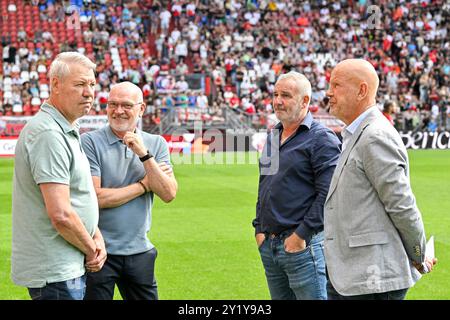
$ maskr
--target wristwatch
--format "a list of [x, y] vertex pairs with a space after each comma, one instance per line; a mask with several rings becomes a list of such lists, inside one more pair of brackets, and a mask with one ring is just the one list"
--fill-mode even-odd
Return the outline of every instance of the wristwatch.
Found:
[[141, 157], [139, 157], [140, 161], [143, 162], [144, 162], [149, 159], [153, 157], [154, 157], [153, 154], [150, 153], [148, 149], [147, 152], [147, 154]]

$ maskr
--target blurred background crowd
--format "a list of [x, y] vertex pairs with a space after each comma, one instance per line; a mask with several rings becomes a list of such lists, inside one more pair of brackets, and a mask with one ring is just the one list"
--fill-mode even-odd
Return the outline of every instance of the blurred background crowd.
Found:
[[340, 60], [351, 57], [368, 59], [375, 67], [380, 77], [379, 107], [399, 130], [450, 130], [449, 81], [449, 4], [446, 0], [376, 1], [376, 7], [369, 1], [308, 1], [226, 0], [166, 1], [162, 0], [128, 1], [85, 0], [73, 1], [24, 1], [0, 0], [1, 58], [0, 65], [0, 115], [9, 116], [34, 115], [49, 93], [47, 70], [54, 56], [61, 51], [77, 50], [89, 56], [97, 65], [98, 81], [94, 114], [104, 114], [109, 90], [112, 84], [128, 80], [142, 87], [148, 107], [145, 122], [149, 127], [160, 125], [162, 118], [170, 113], [177, 114], [170, 120], [180, 125], [189, 120], [200, 120], [208, 124], [225, 122], [231, 113], [253, 128], [264, 128], [276, 121], [273, 114], [271, 96], [275, 81], [280, 73], [295, 70], [305, 74], [312, 83], [313, 93], [310, 109], [316, 117], [327, 116], [326, 92], [332, 68]]

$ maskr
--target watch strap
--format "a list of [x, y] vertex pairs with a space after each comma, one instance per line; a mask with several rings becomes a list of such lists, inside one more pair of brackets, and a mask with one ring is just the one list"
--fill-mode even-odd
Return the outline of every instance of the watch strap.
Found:
[[150, 150], [147, 150], [147, 154], [141, 157], [139, 157], [140, 161], [143, 162], [144, 162], [149, 159], [153, 157], [153, 155], [148, 151]]

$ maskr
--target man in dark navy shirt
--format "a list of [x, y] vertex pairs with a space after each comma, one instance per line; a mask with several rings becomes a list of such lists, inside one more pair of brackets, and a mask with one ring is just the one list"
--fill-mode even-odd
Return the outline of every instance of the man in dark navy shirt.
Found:
[[277, 118], [281, 121], [270, 131], [260, 162], [260, 175], [256, 217], [252, 223], [255, 228], [256, 240], [264, 267], [269, 288], [272, 299], [326, 299], [326, 283], [325, 262], [323, 252], [323, 207], [335, 167], [340, 153], [341, 143], [333, 132], [314, 120], [308, 109], [311, 96], [311, 84], [304, 75], [292, 71], [280, 76], [276, 82], [273, 97], [273, 105]]

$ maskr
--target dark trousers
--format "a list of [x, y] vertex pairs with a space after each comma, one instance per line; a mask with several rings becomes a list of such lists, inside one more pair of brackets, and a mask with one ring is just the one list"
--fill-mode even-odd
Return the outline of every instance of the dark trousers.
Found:
[[157, 255], [157, 251], [155, 247], [150, 250], [142, 253], [127, 256], [119, 255], [108, 255], [107, 259], [103, 267], [99, 272], [91, 273], [87, 273], [86, 290], [85, 300], [112, 300], [114, 296], [114, 289], [116, 284], [119, 289], [121, 295], [124, 300], [158, 300], [156, 279], [154, 273], [155, 262]]
[[405, 297], [408, 289], [404, 289], [398, 290], [379, 293], [368, 294], [351, 296], [343, 296], [338, 293], [334, 288], [329, 279], [328, 278], [327, 285], [327, 294], [328, 300], [403, 300]]

